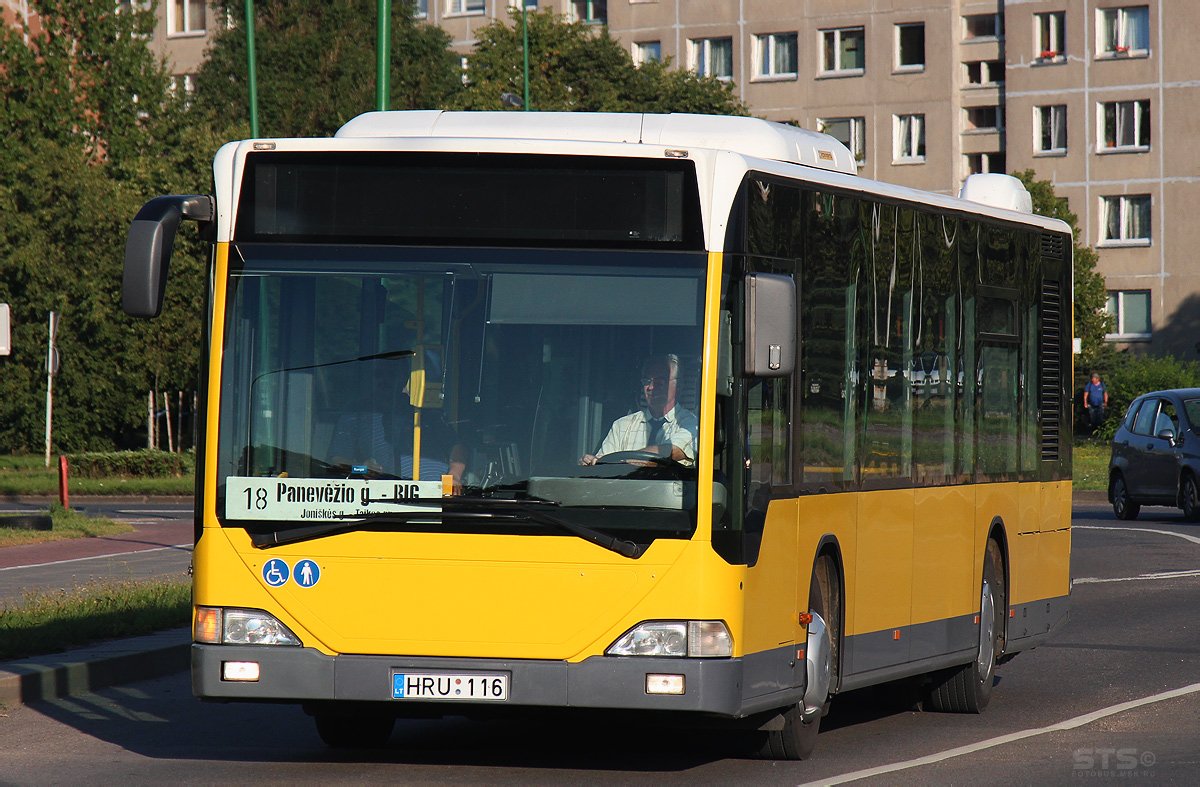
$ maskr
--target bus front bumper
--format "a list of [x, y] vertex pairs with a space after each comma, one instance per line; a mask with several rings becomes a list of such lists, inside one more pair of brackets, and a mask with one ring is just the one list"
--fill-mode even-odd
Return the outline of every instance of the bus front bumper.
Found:
[[[400, 657], [356, 655], [330, 656], [310, 648], [202, 645], [192, 645], [192, 681], [194, 694], [203, 699], [222, 701], [265, 701], [272, 702], [369, 701], [393, 703], [401, 716], [405, 706], [445, 706], [445, 715], [464, 715], [465, 706], [509, 706], [682, 711], [714, 714], [734, 718], [796, 702], [803, 694], [803, 686], [776, 686], [746, 703], [745, 686], [764, 688], [754, 666], [755, 659], [677, 659], [595, 656], [578, 663], [546, 660]], [[508, 695], [504, 701], [415, 700], [393, 699], [393, 677], [405, 673], [456, 675], [507, 675]], [[683, 694], [650, 694], [647, 690], [647, 675], [682, 676]], [[225, 662], [257, 663], [258, 680], [223, 680]]]

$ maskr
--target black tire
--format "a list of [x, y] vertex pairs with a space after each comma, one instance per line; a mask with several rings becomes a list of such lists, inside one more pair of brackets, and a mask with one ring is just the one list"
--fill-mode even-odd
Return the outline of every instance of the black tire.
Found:
[[[759, 755], [767, 759], [784, 760], [803, 760], [810, 757], [815, 746], [819, 729], [820, 718], [828, 708], [828, 697], [826, 697], [821, 712], [806, 722], [804, 718], [803, 701], [782, 711], [783, 724], [781, 729], [767, 731], [759, 749]], [[814, 567], [810, 582], [809, 611], [824, 620], [830, 635], [830, 688], [837, 688], [837, 659], [841, 628], [840, 586], [837, 581], [836, 567], [832, 559], [827, 555], [819, 558]]]
[[1004, 583], [1003, 560], [998, 542], [989, 540], [985, 556], [981, 595], [979, 651], [975, 660], [968, 664], [940, 671], [932, 675], [932, 683], [925, 705], [931, 710], [942, 712], [979, 713], [986, 707], [992, 694], [995, 665], [1004, 648], [1005, 640], [1004, 626], [1007, 607], [1007, 597]]
[[330, 747], [346, 749], [359, 749], [380, 748], [386, 745], [391, 735], [395, 722], [395, 716], [370, 710], [352, 711], [345, 709], [323, 709], [313, 713], [318, 734], [323, 742]]
[[1118, 519], [1128, 521], [1136, 518], [1140, 510], [1140, 504], [1133, 502], [1129, 496], [1127, 486], [1122, 475], [1118, 474], [1113, 480], [1111, 497], [1114, 513]]
[[1183, 476], [1180, 491], [1180, 504], [1185, 520], [1193, 522], [1200, 520], [1200, 496], [1195, 477], [1188, 473]]
[[0, 517], [0, 527], [24, 530], [47, 531], [52, 530], [52, 518], [48, 515], [19, 514]]

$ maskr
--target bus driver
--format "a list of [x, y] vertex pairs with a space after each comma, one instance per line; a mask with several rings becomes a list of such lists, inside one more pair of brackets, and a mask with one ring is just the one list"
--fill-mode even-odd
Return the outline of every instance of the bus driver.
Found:
[[581, 465], [595, 465], [600, 457], [617, 452], [637, 451], [666, 456], [679, 463], [690, 466], [695, 462], [698, 421], [694, 413], [676, 404], [677, 381], [679, 372], [679, 358], [673, 354], [649, 357], [643, 364], [641, 384], [643, 407], [637, 411], [617, 419], [604, 439], [597, 454], [585, 454], [580, 460]]

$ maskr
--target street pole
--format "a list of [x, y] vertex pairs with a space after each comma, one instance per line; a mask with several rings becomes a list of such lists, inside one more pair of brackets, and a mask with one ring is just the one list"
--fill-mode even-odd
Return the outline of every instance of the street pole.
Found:
[[521, 0], [522, 6], [523, 46], [523, 86], [524, 90], [523, 99], [523, 107], [524, 111], [530, 111], [529, 64], [528, 39], [527, 10], [527, 0]]
[[376, 101], [377, 111], [387, 111], [389, 102], [390, 44], [390, 0], [378, 0], [377, 41], [377, 80]]
[[56, 345], [56, 335], [58, 324], [58, 314], [52, 310], [49, 315], [49, 337], [47, 359], [46, 363], [47, 377], [45, 436], [45, 467], [49, 468], [51, 463], [52, 413], [52, 396], [53, 380], [58, 368], [58, 353]]
[[257, 92], [255, 42], [254, 34], [255, 30], [254, 8], [253, 0], [246, 0], [245, 13], [247, 48], [249, 105], [251, 132], [251, 137], [255, 138], [259, 136]]

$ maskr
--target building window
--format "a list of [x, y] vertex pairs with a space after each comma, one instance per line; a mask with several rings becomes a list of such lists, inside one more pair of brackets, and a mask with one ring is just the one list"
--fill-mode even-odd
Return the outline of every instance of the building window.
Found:
[[480, 14], [485, 12], [485, 0], [450, 0], [448, 15], [476, 14]]
[[993, 61], [973, 61], [963, 63], [965, 72], [965, 82], [967, 86], [973, 87], [996, 86], [1004, 83], [1004, 61], [1000, 60]]
[[633, 46], [633, 60], [638, 66], [651, 61], [657, 61], [661, 62], [662, 58], [661, 53], [661, 41], [648, 41], [646, 42], [636, 42]]
[[823, 72], [843, 75], [862, 74], [865, 67], [865, 33], [863, 27], [822, 31], [823, 47]]
[[1116, 332], [1107, 334], [1106, 338], [1116, 340], [1149, 339], [1152, 335], [1150, 315], [1150, 292], [1145, 290], [1130, 290], [1126, 291], [1108, 291], [1107, 310], [1114, 318]]
[[694, 39], [690, 41], [691, 66], [699, 75], [714, 77], [720, 79], [731, 79], [733, 75], [733, 46], [732, 38]]
[[965, 123], [964, 132], [995, 132], [1003, 128], [1003, 109], [999, 106], [965, 107], [964, 112]]
[[1006, 163], [1006, 154], [1002, 152], [968, 154], [966, 157], [968, 174], [990, 173], [1003, 173], [1007, 172]]
[[[528, 10], [536, 10], [538, 7], [538, 0], [524, 0], [524, 8]], [[522, 0], [509, 0], [509, 8], [520, 10], [522, 6]], [[417, 0], [423, 4], [424, 4], [425, 0]]]
[[1144, 151], [1150, 147], [1150, 102], [1146, 100], [1106, 102], [1099, 105], [1098, 129], [1100, 136], [1099, 145], [1102, 151]]
[[1097, 51], [1099, 57], [1144, 56], [1149, 54], [1149, 6], [1097, 9], [1097, 32], [1098, 38]]
[[1067, 105], [1050, 105], [1046, 106], [1035, 107], [1034, 114], [1034, 143], [1036, 152], [1042, 154], [1065, 154], [1067, 150]]
[[835, 138], [848, 148], [859, 166], [865, 165], [865, 117], [847, 117], [843, 118], [818, 119], [818, 130]]
[[1034, 14], [1035, 35], [1034, 58], [1042, 62], [1065, 62], [1065, 11]]
[[607, 0], [572, 0], [572, 18], [576, 21], [591, 23], [603, 24], [607, 22]]
[[1122, 195], [1101, 198], [1101, 220], [1102, 232], [1101, 245], [1148, 245], [1151, 240], [1151, 195]]
[[424, 18], [428, 16], [428, 0], [412, 0], [413, 13], [416, 18]]
[[793, 78], [797, 77], [798, 59], [798, 33], [780, 33], [774, 34], [758, 35], [754, 37], [756, 71], [755, 76], [761, 78]]
[[894, 115], [894, 161], [900, 163], [914, 163], [925, 162], [925, 114]]
[[998, 39], [1003, 38], [1003, 16], [999, 14], [980, 14], [963, 16], [964, 40], [991, 39]]
[[925, 32], [923, 22], [913, 24], [900, 24], [895, 26], [896, 32], [896, 70], [923, 70], [925, 66]]
[[172, 35], [187, 35], [202, 34], [206, 31], [205, 19], [206, 3], [202, 0], [173, 0], [168, 7], [168, 28]]

